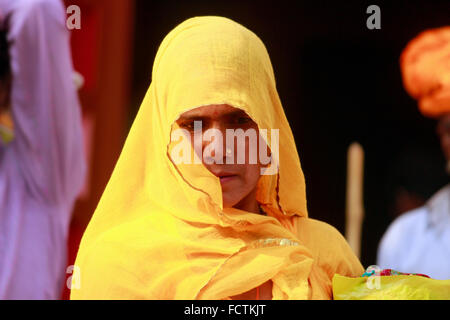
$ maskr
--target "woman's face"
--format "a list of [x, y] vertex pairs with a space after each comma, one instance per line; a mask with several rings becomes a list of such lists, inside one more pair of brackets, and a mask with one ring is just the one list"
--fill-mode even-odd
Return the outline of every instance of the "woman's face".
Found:
[[[177, 121], [180, 128], [185, 129], [190, 133], [190, 140], [194, 147], [196, 153], [208, 170], [220, 179], [224, 207], [232, 207], [257, 213], [259, 209], [256, 200], [256, 188], [262, 166], [257, 156], [257, 161], [252, 160], [250, 153], [258, 150], [259, 137], [258, 126], [244, 111], [225, 104], [204, 106], [183, 113]], [[235, 136], [229, 134], [246, 132], [248, 136], [240, 140]], [[222, 135], [222, 140], [208, 134], [208, 130]], [[256, 134], [256, 139], [249, 139], [252, 134]], [[245, 153], [245, 162], [241, 163], [243, 159], [242, 153]], [[233, 141], [234, 148], [230, 147], [230, 141]], [[241, 157], [239, 162], [239, 154], [241, 150]], [[197, 150], [194, 146], [201, 146]], [[201, 128], [198, 127], [201, 122]]]

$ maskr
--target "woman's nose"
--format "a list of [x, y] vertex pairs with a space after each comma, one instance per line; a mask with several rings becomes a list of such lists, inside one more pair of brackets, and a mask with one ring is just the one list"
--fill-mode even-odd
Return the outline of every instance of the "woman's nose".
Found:
[[210, 164], [213, 162], [217, 164], [221, 164], [226, 163], [226, 159], [227, 155], [226, 150], [226, 129], [219, 123], [212, 123], [207, 129], [203, 131], [203, 138], [202, 136], [203, 144], [203, 156], [207, 163]]

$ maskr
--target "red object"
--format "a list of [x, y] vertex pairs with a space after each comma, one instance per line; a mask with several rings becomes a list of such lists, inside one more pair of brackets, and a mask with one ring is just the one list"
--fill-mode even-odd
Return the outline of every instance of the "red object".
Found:
[[423, 274], [415, 273], [404, 273], [400, 272], [390, 269], [382, 269], [384, 270], [380, 271], [380, 276], [384, 276], [401, 275], [412, 275], [421, 276], [425, 277], [430, 278], [429, 276]]
[[99, 50], [100, 49], [99, 44], [101, 39], [100, 34], [101, 12], [94, 7], [86, 6], [81, 5], [81, 10], [82, 14], [81, 19], [81, 29], [75, 29], [71, 31], [71, 37], [72, 57], [75, 70], [79, 72], [84, 78], [84, 85], [82, 90], [89, 92], [95, 91], [97, 82], [97, 70]]
[[[68, 259], [67, 266], [74, 265], [79, 246], [82, 236], [84, 232], [85, 228], [74, 221], [73, 221], [70, 227], [68, 243]], [[67, 280], [72, 274], [66, 274], [62, 296], [62, 300], [70, 300], [70, 290], [67, 286]]]

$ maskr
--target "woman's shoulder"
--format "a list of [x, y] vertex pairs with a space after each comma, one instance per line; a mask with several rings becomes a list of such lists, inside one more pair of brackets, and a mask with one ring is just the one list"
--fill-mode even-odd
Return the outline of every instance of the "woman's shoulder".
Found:
[[364, 271], [363, 267], [346, 240], [339, 230], [333, 226], [325, 222], [310, 218], [299, 218], [296, 223], [298, 236], [301, 241], [310, 249], [318, 264], [326, 268], [331, 273], [337, 273], [350, 276], [360, 276]]
[[299, 217], [296, 222], [298, 236], [303, 240], [307, 242], [312, 242], [318, 245], [325, 245], [329, 246], [329, 242], [338, 243], [346, 242], [346, 241], [342, 234], [333, 226], [323, 221], [311, 218]]

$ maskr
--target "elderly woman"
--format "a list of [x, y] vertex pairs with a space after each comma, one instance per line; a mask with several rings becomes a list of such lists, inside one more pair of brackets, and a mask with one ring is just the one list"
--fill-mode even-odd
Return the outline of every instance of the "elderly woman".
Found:
[[[155, 58], [151, 84], [132, 127], [116, 167], [82, 240], [77, 258], [74, 278], [79, 280], [79, 289], [72, 289], [71, 299], [332, 299], [331, 279], [335, 273], [350, 276], [360, 276], [364, 270], [344, 239], [334, 227], [307, 217], [305, 183], [294, 139], [277, 93], [272, 66], [265, 46], [255, 34], [236, 22], [224, 17], [205, 16], [188, 19], [171, 31], [162, 42]], [[252, 162], [251, 151], [259, 150], [257, 160]], [[258, 132], [258, 139], [251, 139], [251, 132]], [[229, 142], [239, 142], [239, 132], [245, 135], [237, 145]], [[239, 148], [244, 155], [239, 162]]]

